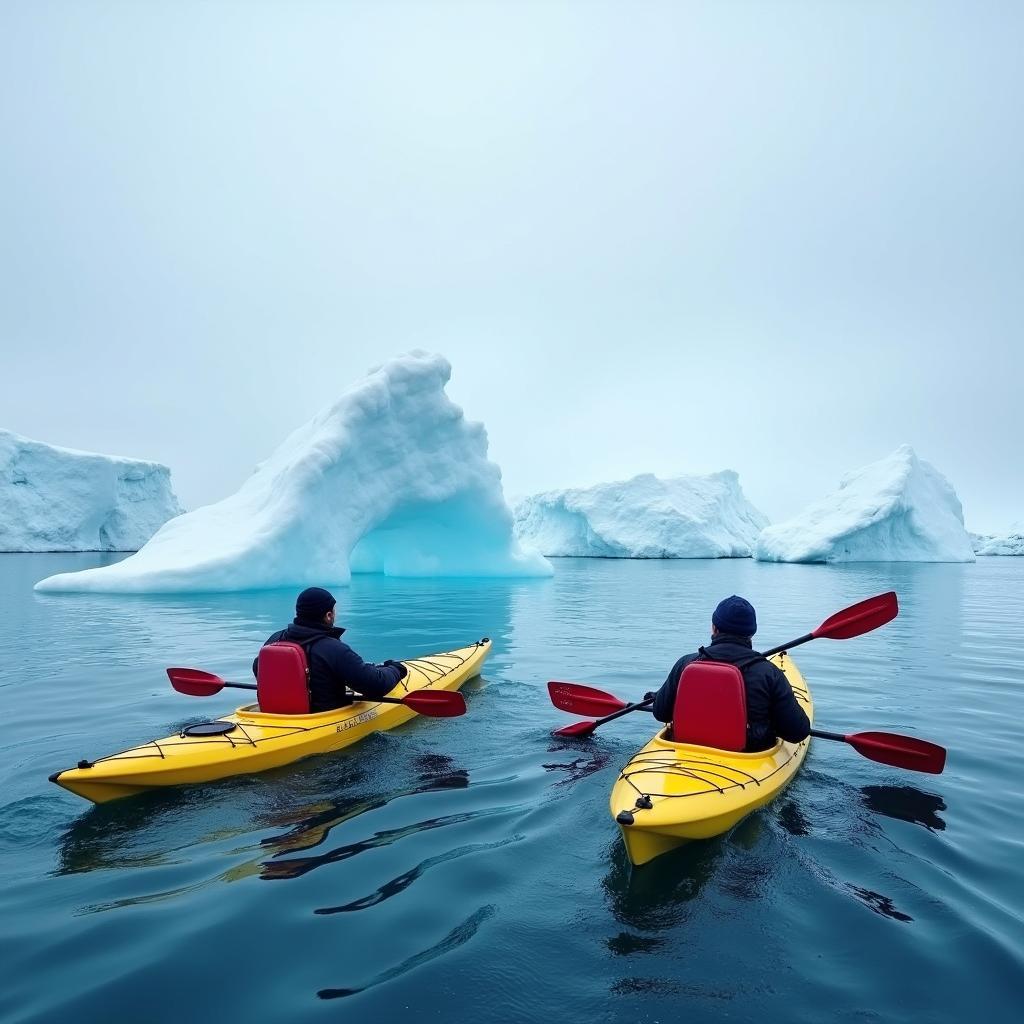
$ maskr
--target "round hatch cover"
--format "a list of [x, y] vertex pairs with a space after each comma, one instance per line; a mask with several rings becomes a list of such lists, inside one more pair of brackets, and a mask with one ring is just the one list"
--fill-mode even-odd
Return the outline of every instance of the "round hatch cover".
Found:
[[235, 729], [237, 724], [229, 721], [212, 721], [189, 726], [181, 730], [181, 736], [194, 736], [198, 737], [223, 735]]

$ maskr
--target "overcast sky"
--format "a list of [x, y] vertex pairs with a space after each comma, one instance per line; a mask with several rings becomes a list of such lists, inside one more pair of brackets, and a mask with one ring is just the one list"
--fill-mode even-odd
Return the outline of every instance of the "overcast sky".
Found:
[[840, 476], [909, 442], [953, 482], [971, 528], [996, 530], [1024, 517], [1022, 378], [1024, 374], [1024, 5], [1017, 3], [439, 3], [0, 2], [0, 426], [55, 444], [162, 460], [188, 508], [230, 494], [285, 435], [385, 358], [418, 346], [446, 354], [455, 367], [449, 394], [486, 427], [509, 494], [631, 476], [736, 469], [750, 499], [776, 520], [835, 487]]

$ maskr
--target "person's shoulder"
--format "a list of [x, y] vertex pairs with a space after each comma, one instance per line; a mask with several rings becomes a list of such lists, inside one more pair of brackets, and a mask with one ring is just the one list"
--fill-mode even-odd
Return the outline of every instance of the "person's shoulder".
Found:
[[680, 671], [700, 657], [699, 652], [692, 652], [679, 657], [673, 666], [673, 671]]
[[326, 635], [325, 637], [315, 641], [315, 646], [338, 656], [346, 656], [354, 653], [351, 647], [343, 640], [336, 636]]

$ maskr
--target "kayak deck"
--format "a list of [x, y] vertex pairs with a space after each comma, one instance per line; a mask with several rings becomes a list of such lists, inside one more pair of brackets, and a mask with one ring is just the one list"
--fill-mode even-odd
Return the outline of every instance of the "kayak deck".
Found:
[[[780, 741], [768, 750], [752, 753], [740, 753], [666, 740], [663, 727], [623, 768], [611, 792], [610, 809], [620, 829], [631, 863], [639, 866], [691, 840], [711, 838], [729, 830], [752, 811], [774, 799], [794, 777], [807, 754], [809, 738], [797, 744]], [[785, 652], [771, 659], [786, 675], [798, 700], [813, 723], [813, 701], [800, 671]]]
[[[285, 765], [310, 755], [331, 752], [347, 747], [372, 733], [389, 730], [416, 717], [416, 712], [405, 706], [365, 700], [326, 712], [303, 715], [265, 714], [254, 704], [241, 707], [218, 721], [231, 722], [235, 727], [219, 736], [189, 736], [182, 732], [103, 757], [51, 775], [49, 780], [97, 804], [156, 788], [209, 782], [235, 775], [255, 773]], [[401, 697], [418, 689], [457, 690], [468, 680], [476, 676], [490, 650], [491, 642], [485, 638], [467, 647], [404, 661], [409, 673], [387, 696]]]

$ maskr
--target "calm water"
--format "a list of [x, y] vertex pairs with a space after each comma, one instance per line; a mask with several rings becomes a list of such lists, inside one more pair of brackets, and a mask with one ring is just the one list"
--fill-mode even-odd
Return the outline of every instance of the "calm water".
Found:
[[[604, 1021], [737, 1020], [943, 1021], [1019, 1019], [1024, 972], [1024, 711], [1024, 559], [986, 559], [973, 566], [879, 564], [845, 569], [757, 564], [750, 561], [648, 562], [561, 560], [553, 580], [510, 583], [357, 579], [338, 601], [351, 644], [368, 658], [411, 656], [492, 636], [495, 645], [482, 678], [465, 687], [470, 714], [455, 720], [419, 720], [347, 751], [251, 778], [94, 807], [46, 782], [48, 773], [231, 709], [234, 698], [189, 699], [169, 689], [163, 667], [187, 663], [242, 679], [258, 644], [290, 618], [292, 592], [178, 598], [37, 597], [31, 584], [52, 572], [100, 564], [102, 555], [0, 556], [0, 705], [3, 717], [0, 810], [0, 1020], [20, 1021], [238, 1020], [393, 1020]], [[853, 641], [811, 643], [797, 657], [815, 693], [820, 727], [851, 731], [874, 728], [917, 734], [949, 746], [948, 771], [938, 778], [885, 768], [838, 744], [817, 741], [801, 774], [782, 798], [718, 840], [696, 844], [631, 873], [606, 806], [617, 769], [652, 732], [650, 717], [630, 716], [585, 741], [553, 741], [548, 731], [570, 719], [548, 705], [544, 684], [550, 677], [590, 681], [632, 698], [659, 683], [676, 656], [703, 640], [717, 598], [738, 591], [759, 607], [763, 647], [800, 635], [849, 602], [892, 588], [901, 596], [901, 616], [881, 631]]]

